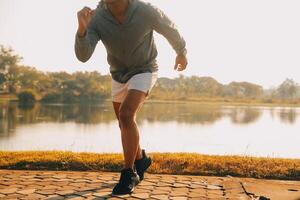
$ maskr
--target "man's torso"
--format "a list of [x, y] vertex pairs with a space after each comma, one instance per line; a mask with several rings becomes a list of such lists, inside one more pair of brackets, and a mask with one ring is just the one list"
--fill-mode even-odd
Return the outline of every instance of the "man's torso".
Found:
[[125, 15], [125, 20], [121, 25], [113, 16], [108, 9], [101, 7], [97, 8], [93, 21], [93, 25], [100, 37], [107, 51], [107, 59], [110, 66], [110, 71], [114, 79], [120, 82], [126, 82], [130, 77], [137, 73], [158, 71], [156, 61], [157, 52], [153, 37], [153, 30], [151, 22], [151, 17], [147, 10], [147, 6], [144, 2], [137, 0], [133, 0], [129, 5]]

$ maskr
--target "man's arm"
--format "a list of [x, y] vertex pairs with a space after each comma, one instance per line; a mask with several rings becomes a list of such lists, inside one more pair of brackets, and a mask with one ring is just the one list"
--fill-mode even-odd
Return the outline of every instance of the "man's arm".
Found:
[[76, 56], [81, 62], [85, 62], [89, 60], [93, 53], [97, 44], [100, 39], [100, 37], [95, 28], [95, 23], [92, 17], [94, 11], [86, 7], [79, 11], [78, 14], [78, 29], [75, 36], [75, 52]]
[[186, 53], [187, 55], [186, 43], [184, 39], [180, 34], [176, 26], [163, 11], [149, 3], [151, 13], [152, 21], [152, 25], [154, 30], [165, 37], [171, 45], [175, 51], [177, 55], [174, 68], [176, 70], [181, 71], [185, 69], [188, 63], [187, 62]]
[[182, 36], [180, 34], [176, 26], [163, 11], [156, 7], [150, 4], [149, 5], [151, 9], [152, 19], [152, 25], [154, 30], [165, 37], [171, 45], [178, 55], [184, 53], [186, 50], [186, 43]]

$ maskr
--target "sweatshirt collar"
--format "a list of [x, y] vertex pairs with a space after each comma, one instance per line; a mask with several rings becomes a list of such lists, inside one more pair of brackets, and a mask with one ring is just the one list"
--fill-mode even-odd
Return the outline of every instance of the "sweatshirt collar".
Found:
[[105, 3], [102, 4], [103, 12], [104, 10], [103, 15], [104, 17], [109, 20], [116, 24], [121, 25], [128, 23], [128, 22], [131, 18], [134, 12], [137, 7], [137, 0], [129, 0], [129, 4], [126, 11], [125, 16], [125, 20], [123, 24], [120, 24], [114, 17], [110, 11], [107, 7]]

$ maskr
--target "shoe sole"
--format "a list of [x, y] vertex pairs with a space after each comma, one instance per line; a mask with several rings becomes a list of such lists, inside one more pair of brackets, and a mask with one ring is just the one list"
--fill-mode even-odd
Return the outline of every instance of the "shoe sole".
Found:
[[132, 194], [134, 192], [135, 188], [140, 182], [139, 180], [135, 185], [132, 189], [130, 189], [132, 190], [127, 193], [112, 193], [114, 192], [110, 193], [115, 196], [121, 195]]
[[135, 191], [134, 190], [133, 188], [130, 192], [126, 193], [112, 193], [114, 192], [110, 193], [114, 196], [122, 195], [131, 194]]

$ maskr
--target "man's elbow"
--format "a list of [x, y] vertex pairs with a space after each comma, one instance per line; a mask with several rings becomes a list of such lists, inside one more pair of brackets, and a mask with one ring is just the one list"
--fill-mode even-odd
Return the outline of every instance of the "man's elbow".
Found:
[[86, 63], [89, 59], [90, 58], [79, 56], [77, 56], [77, 59], [83, 63]]
[[83, 63], [87, 62], [91, 56], [88, 55], [84, 53], [80, 53], [77, 51], [75, 51], [75, 52], [77, 59]]

